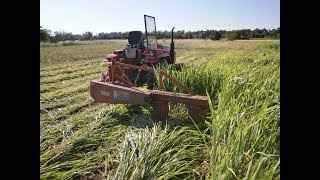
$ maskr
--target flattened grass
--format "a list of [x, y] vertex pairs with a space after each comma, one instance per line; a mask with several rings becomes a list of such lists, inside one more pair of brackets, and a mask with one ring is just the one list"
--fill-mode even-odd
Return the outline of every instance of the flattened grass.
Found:
[[[198, 128], [188, 118], [185, 106], [178, 104], [170, 104], [170, 118], [167, 122], [157, 123], [153, 122], [150, 117], [151, 107], [147, 106], [94, 104], [89, 94], [89, 80], [99, 78], [99, 74], [105, 70], [103, 57], [114, 50], [122, 47], [126, 42], [88, 44], [73, 46], [41, 47], [41, 54], [40, 81], [41, 85], [40, 100], [41, 107], [40, 118], [41, 129], [40, 144], [40, 163], [41, 179], [221, 179], [280, 179], [280, 69], [280, 41], [269, 41], [219, 42], [199, 40], [176, 40], [178, 62], [186, 62], [185, 69], [181, 72], [169, 72], [175, 77], [199, 94], [210, 96], [210, 101], [206, 122], [202, 124], [197, 124]], [[177, 92], [182, 90], [174, 88]]]

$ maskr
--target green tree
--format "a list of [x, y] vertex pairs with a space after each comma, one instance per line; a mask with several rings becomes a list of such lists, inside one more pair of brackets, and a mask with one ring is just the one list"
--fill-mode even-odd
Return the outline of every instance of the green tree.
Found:
[[90, 40], [94, 37], [93, 36], [92, 32], [86, 31], [88, 32], [85, 32], [82, 36], [82, 40]]
[[75, 34], [74, 37], [75, 40], [81, 40], [82, 36], [79, 34]]
[[74, 41], [76, 38], [76, 36], [69, 32], [59, 31], [55, 31], [54, 34], [55, 35], [50, 38], [52, 43], [56, 43], [62, 41], [64, 42], [68, 40]]
[[253, 37], [254, 38], [262, 38], [262, 30], [261, 30], [257, 28], [252, 31]]
[[214, 31], [211, 31], [210, 35], [210, 39], [213, 40], [220, 40], [222, 36], [221, 35], [218, 31], [212, 30]]
[[188, 39], [192, 39], [193, 37], [193, 33], [190, 31], [189, 31], [185, 33], [185, 38]]
[[201, 33], [201, 39], [206, 39], [207, 37], [207, 33], [205, 31]]
[[227, 39], [232, 41], [241, 38], [239, 36], [239, 32], [235, 30], [231, 30], [233, 31], [227, 31], [226, 34], [225, 33]]
[[44, 27], [40, 26], [40, 42], [46, 42], [50, 40], [50, 35], [51, 31], [43, 28]]
[[279, 39], [280, 39], [280, 28], [279, 26], [276, 30], [276, 38]]
[[268, 30], [264, 28], [263, 30], [262, 28], [261, 36], [264, 38], [266, 38], [269, 34]]
[[63, 38], [64, 34], [63, 36], [64, 32], [65, 31], [55, 31], [54, 34], [55, 35], [51, 38], [53, 43], [58, 43], [56, 42], [64, 41]]

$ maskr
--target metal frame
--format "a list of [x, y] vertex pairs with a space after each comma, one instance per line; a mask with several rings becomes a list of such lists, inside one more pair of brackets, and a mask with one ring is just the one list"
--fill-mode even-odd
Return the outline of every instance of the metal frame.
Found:
[[[128, 64], [117, 62], [116, 63], [115, 59], [112, 59], [111, 64], [111, 68], [110, 66], [111, 72], [106, 72], [109, 73], [109, 82], [114, 83], [115, 80], [118, 80], [124, 83], [129, 87], [133, 87], [133, 85], [130, 81], [130, 80], [122, 69], [122, 67], [130, 68], [133, 69], [137, 69], [151, 72], [155, 72], [159, 73], [159, 86], [158, 90], [162, 91], [163, 89], [163, 75], [175, 84], [183, 89], [192, 95], [196, 95], [196, 93], [186, 86], [184, 85], [179, 81], [175, 79], [163, 71], [158, 69], [154, 69], [150, 67], [145, 65], [143, 66], [139, 66]], [[121, 74], [119, 76], [116, 72], [117, 70], [120, 71]]]
[[[145, 65], [139, 66], [117, 62], [115, 58], [112, 58], [111, 63], [108, 67], [107, 74], [106, 78], [99, 81], [95, 80], [90, 82], [90, 94], [93, 99], [98, 103], [123, 104], [132, 104], [149, 105], [153, 106], [153, 111], [152, 115], [153, 119], [163, 120], [167, 119], [169, 109], [168, 102], [181, 103], [187, 104], [188, 109], [188, 113], [191, 118], [197, 121], [203, 121], [206, 116], [206, 111], [208, 103], [208, 98], [205, 96], [200, 96], [177, 80], [167, 74], [163, 71], [158, 69], [154, 69]], [[134, 87], [130, 80], [122, 69], [123, 68], [137, 69], [141, 70], [159, 73], [159, 86], [158, 90], [141, 89], [141, 88]], [[189, 93], [189, 94], [178, 93], [163, 91], [163, 75], [175, 84], [183, 89]], [[115, 82], [118, 81], [122, 83], [126, 86], [119, 85]]]
[[147, 42], [147, 50], [149, 50], [148, 47], [149, 47], [148, 40], [148, 36], [147, 33], [148, 35], [147, 28], [146, 17], [150, 17], [154, 19], [155, 31], [156, 43], [157, 43], [156, 28], [156, 24], [155, 17], [147, 15], [144, 15], [145, 29], [146, 38]]

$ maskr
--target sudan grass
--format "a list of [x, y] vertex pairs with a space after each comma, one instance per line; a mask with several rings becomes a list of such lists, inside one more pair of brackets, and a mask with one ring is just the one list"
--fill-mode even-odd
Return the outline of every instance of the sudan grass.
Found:
[[[40, 166], [41, 176], [42, 179], [75, 179], [93, 174], [93, 172], [97, 173], [103, 170], [104, 163], [103, 162], [104, 158], [114, 150], [116, 144], [124, 131], [124, 129], [116, 120], [111, 117], [113, 110], [109, 108], [100, 110], [100, 113], [91, 115], [87, 122], [81, 122], [87, 125], [79, 129], [68, 128], [68, 126], [55, 126], [57, 131], [62, 131], [61, 134], [68, 134], [69, 130], [69, 135], [62, 139], [54, 147], [50, 148], [47, 146], [42, 147], [44, 151], [41, 156]], [[52, 138], [44, 135], [48, 133], [43, 132], [42, 143], [46, 142], [51, 143], [43, 138]], [[74, 120], [74, 123], [79, 122]], [[67, 127], [64, 130], [63, 127]]]
[[[180, 72], [170, 71], [169, 74], [178, 79], [200, 95], [207, 95], [210, 99], [206, 122], [202, 124], [194, 124], [188, 117], [186, 105], [170, 103], [170, 117], [166, 124], [154, 124], [150, 117], [152, 109], [150, 106], [93, 104], [89, 94], [89, 81], [99, 77], [95, 75], [94, 71], [101, 73], [105, 70], [105, 66], [102, 62], [103, 58], [97, 57], [90, 59], [91, 55], [80, 57], [88, 50], [95, 52], [102, 51], [104, 55], [113, 51], [114, 46], [109, 44], [66, 46], [62, 48], [71, 48], [60, 53], [61, 47], [47, 47], [42, 57], [52, 59], [45, 59], [41, 62], [40, 125], [40, 173], [41, 179], [280, 179], [280, 70], [280, 45], [279, 41], [232, 42], [244, 44], [229, 44], [229, 47], [222, 48], [214, 47], [211, 41], [193, 42], [195, 41], [181, 41], [177, 53], [177, 62], [185, 62], [185, 68]], [[170, 83], [170, 88], [177, 92], [184, 92]], [[73, 52], [81, 53], [72, 57]], [[83, 53], [81, 48], [88, 48]], [[252, 44], [247, 48], [246, 43]], [[81, 70], [85, 75], [81, 76]], [[66, 57], [62, 54], [67, 52]], [[60, 55], [58, 59], [53, 58]]]
[[57, 72], [60, 70], [81, 69], [79, 68], [86, 67], [92, 67], [90, 66], [99, 64], [101, 65], [103, 64], [102, 61], [104, 59], [97, 58], [99, 59], [82, 60], [76, 61], [71, 61], [67, 60], [63, 61], [58, 61], [51, 64], [45, 63], [40, 63], [40, 75], [53, 72]]
[[85, 76], [78, 77], [71, 79], [60, 81], [55, 82], [48, 84], [44, 84], [40, 86], [40, 93], [49, 93], [53, 91], [61, 89], [67, 87], [74, 86], [80, 84], [81, 84], [84, 82], [88, 82], [93, 79], [98, 79], [102, 76], [101, 75], [97, 73], [93, 73]]
[[[204, 172], [209, 179], [279, 179], [280, 151], [280, 93], [279, 64], [280, 66], [279, 51], [280, 46], [278, 42], [259, 43], [258, 49], [254, 50], [225, 50], [217, 52], [214, 56], [207, 57], [207, 62], [201, 65], [190, 67], [186, 67], [184, 71], [180, 72], [171, 71], [170, 74], [198, 93], [198, 94], [207, 95], [211, 98], [210, 107], [206, 123], [210, 134], [203, 134], [210, 140], [206, 140], [207, 147], [208, 164], [203, 164], [204, 168], [208, 168]], [[184, 91], [170, 84], [170, 88], [177, 92], [184, 92]]]
[[[209, 104], [208, 116], [206, 122], [208, 128], [202, 131], [199, 130], [202, 135], [190, 141], [193, 142], [201, 142], [199, 148], [207, 154], [200, 158], [201, 165], [199, 169], [195, 170], [199, 175], [186, 176], [182, 178], [205, 177], [209, 179], [279, 179], [280, 171], [280, 101], [279, 54], [277, 42], [272, 42], [268, 45], [263, 43], [257, 50], [227, 50], [216, 53], [214, 57], [209, 56], [206, 64], [191, 68], [186, 67], [185, 71], [177, 73], [173, 71], [170, 73], [189, 87], [198, 93], [204, 95], [208, 95], [212, 100]], [[168, 176], [162, 176], [162, 168], [155, 173], [148, 169], [158, 164], [157, 158], [161, 158], [161, 155], [153, 156], [153, 152], [146, 151], [150, 145], [147, 145], [153, 135], [147, 132], [141, 133], [130, 132], [125, 137], [124, 147], [120, 148], [124, 151], [120, 153], [120, 163], [114, 175], [111, 175], [111, 179], [138, 179], [142, 178], [153, 179], [162, 178], [167, 179], [180, 177], [179, 176], [170, 176], [176, 173], [166, 173]], [[172, 168], [177, 173], [193, 166], [186, 165], [181, 167]], [[192, 154], [192, 159], [196, 161], [199, 157]], [[159, 139], [157, 143], [165, 143], [165, 140]], [[187, 153], [193, 153], [195, 151], [190, 149]], [[153, 162], [151, 157], [154, 157], [156, 162]], [[161, 147], [160, 144], [152, 147]], [[175, 91], [182, 91], [176, 88]], [[142, 151], [142, 155], [138, 154]]]
[[218, 103], [216, 106], [210, 102], [210, 112], [211, 116], [207, 121], [210, 131], [210, 139], [211, 148], [209, 148], [210, 165], [209, 167], [210, 171], [208, 177], [215, 179], [219, 178], [234, 179], [232, 178], [243, 179], [272, 179], [279, 176], [280, 148], [280, 129], [279, 125], [280, 121], [279, 83], [278, 76], [269, 76], [269, 74], [263, 74], [262, 77], [253, 78], [249, 76], [239, 84], [239, 82], [232, 80], [225, 83], [218, 95]]
[[59, 62], [70, 61], [89, 60], [87, 59], [103, 58], [107, 55], [106, 54], [111, 53], [115, 50], [118, 49], [122, 49], [125, 44], [125, 42], [121, 41], [115, 41], [115, 43], [104, 44], [84, 44], [78, 45], [62, 46], [44, 47], [40, 47], [40, 63], [43, 64], [50, 64]]
[[74, 72], [69, 74], [60, 74], [53, 77], [49, 77], [45, 79], [39, 81], [43, 84], [47, 84], [56, 82], [66, 80], [73, 79], [79, 77], [81, 77], [89, 75], [96, 73], [96, 74], [100, 74], [99, 71], [99, 69], [89, 69], [91, 70], [86, 70]]
[[199, 176], [198, 170], [203, 158], [201, 138], [198, 134], [193, 133], [186, 128], [182, 128], [178, 130], [170, 130], [166, 125], [162, 130], [161, 125], [157, 124], [148, 130], [148, 128], [140, 130], [134, 129], [129, 129], [125, 135], [122, 143], [119, 148], [121, 151], [117, 160], [119, 163], [117, 168], [106, 175], [111, 179], [186, 179]]
[[[66, 69], [60, 67], [59, 70], [51, 72], [40, 72], [40, 77], [48, 78], [49, 77], [56, 76], [60, 74], [68, 74], [73, 73], [77, 71], [83, 71], [89, 68], [84, 65], [82, 65], [77, 68], [74, 67], [70, 68], [70, 67]], [[102, 61], [98, 62], [97, 61], [97, 66], [95, 66], [97, 68], [99, 68], [103, 67], [103, 64], [105, 67], [105, 63], [102, 63]], [[90, 66], [93, 68], [95, 67], [94, 66]]]
[[[257, 48], [257, 44], [261, 42], [261, 41], [248, 40], [244, 40], [226, 41], [225, 40], [215, 41], [207, 39], [176, 39], [175, 42], [175, 47], [178, 49], [191, 49], [189, 50], [196, 49], [234, 49], [239, 50], [243, 49], [248, 50]], [[169, 46], [170, 44], [170, 40], [160, 40], [157, 42], [165, 44]], [[279, 40], [273, 40], [269, 42], [276, 42]]]

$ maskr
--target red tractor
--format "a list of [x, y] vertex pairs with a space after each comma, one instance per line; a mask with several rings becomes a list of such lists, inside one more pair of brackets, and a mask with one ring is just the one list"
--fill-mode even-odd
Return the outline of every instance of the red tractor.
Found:
[[[90, 95], [97, 103], [127, 104], [153, 105], [153, 118], [161, 120], [167, 119], [168, 115], [168, 102], [184, 103], [188, 105], [188, 111], [191, 118], [197, 120], [201, 120], [205, 119], [208, 100], [206, 96], [199, 96], [190, 89], [177, 80], [168, 75], [164, 70], [169, 66], [173, 67], [178, 70], [181, 70], [182, 64], [176, 64], [174, 43], [173, 38], [173, 27], [171, 33], [171, 42], [170, 47], [162, 45], [157, 43], [155, 18], [144, 14], [145, 28], [145, 38], [141, 31], [133, 31], [129, 32], [128, 43], [123, 50], [117, 50], [106, 56], [106, 61], [108, 65], [106, 72], [102, 74], [101, 80], [91, 81], [90, 88]], [[175, 93], [163, 91], [164, 87], [167, 91], [168, 79], [190, 94]], [[140, 88], [147, 83], [147, 89]], [[155, 73], [160, 73], [158, 81]]]
[[[180, 71], [182, 64], [175, 64], [175, 54], [173, 38], [173, 32], [174, 28], [172, 28], [171, 35], [171, 42], [170, 47], [163, 45], [157, 43], [156, 33], [155, 18], [151, 16], [144, 15], [145, 25], [145, 38], [141, 31], [133, 31], [129, 32], [128, 43], [123, 50], [119, 50], [115, 51], [111, 54], [107, 55], [106, 59], [110, 62], [114, 59], [118, 62], [134, 65], [140, 66], [144, 65], [149, 67], [165, 69], [170, 65]], [[125, 73], [128, 77], [130, 81], [135, 87], [139, 87], [146, 83], [147, 83], [148, 89], [157, 89], [157, 81], [154, 72], [146, 71], [135, 69], [124, 69]], [[165, 85], [167, 85], [167, 81], [165, 81]], [[103, 76], [104, 78], [107, 76]]]

